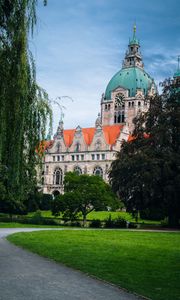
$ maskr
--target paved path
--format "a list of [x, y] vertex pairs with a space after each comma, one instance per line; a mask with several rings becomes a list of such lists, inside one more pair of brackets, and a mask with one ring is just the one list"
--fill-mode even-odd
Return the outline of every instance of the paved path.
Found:
[[22, 231], [32, 231], [40, 229], [26, 228], [11, 228], [5, 229], [0, 229], [0, 300], [60, 300], [136, 300], [141, 298], [125, 292], [113, 286], [87, 276], [80, 272], [64, 266], [19, 248], [9, 243], [5, 238], [9, 234]]

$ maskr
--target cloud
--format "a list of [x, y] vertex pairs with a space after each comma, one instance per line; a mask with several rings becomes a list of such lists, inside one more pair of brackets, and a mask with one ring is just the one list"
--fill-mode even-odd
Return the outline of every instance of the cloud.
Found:
[[[38, 33], [33, 40], [29, 42], [35, 58], [37, 67], [37, 78], [40, 85], [46, 89], [52, 99], [54, 99], [58, 96], [67, 95], [71, 96], [75, 100], [72, 104], [68, 99], [64, 104], [66, 106], [64, 123], [66, 128], [72, 128], [78, 125], [85, 126], [93, 126], [98, 113], [100, 110], [100, 103], [101, 95], [105, 90], [109, 80], [121, 67], [129, 38], [132, 34], [132, 28], [135, 18], [137, 25], [137, 36], [141, 39], [143, 58], [144, 56], [145, 69], [151, 76], [155, 78], [156, 82], [161, 81], [166, 77], [172, 76], [177, 66], [176, 59], [179, 51], [178, 46], [180, 42], [179, 33], [180, 29], [179, 20], [179, 5], [177, 1], [173, 0], [146, 1], [142, 0], [133, 1], [105, 0], [54, 0], [49, 2], [47, 8], [39, 7], [39, 11]], [[60, 116], [60, 112], [55, 105], [54, 110], [54, 130], [56, 129]]]

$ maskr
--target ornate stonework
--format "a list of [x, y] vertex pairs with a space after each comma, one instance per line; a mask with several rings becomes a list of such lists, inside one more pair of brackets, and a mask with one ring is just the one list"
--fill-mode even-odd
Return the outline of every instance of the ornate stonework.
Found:
[[133, 130], [133, 119], [142, 111], [147, 111], [148, 105], [147, 97], [151, 96], [157, 92], [153, 79], [145, 72], [141, 54], [139, 49], [140, 47], [139, 42], [136, 37], [136, 32], [134, 27], [134, 32], [132, 40], [130, 40], [123, 64], [122, 69], [114, 75], [107, 86], [105, 94], [102, 94], [101, 103], [101, 114], [99, 114], [95, 122], [95, 126], [91, 128], [82, 128], [78, 125], [76, 129], [66, 130], [62, 127], [64, 122], [60, 121], [57, 131], [52, 142], [47, 141], [44, 160], [43, 193], [63, 193], [63, 179], [66, 172], [73, 171], [79, 174], [85, 174], [102, 176], [105, 181], [108, 181], [108, 171], [112, 162], [116, 156], [116, 152], [119, 151], [123, 140], [127, 140]]

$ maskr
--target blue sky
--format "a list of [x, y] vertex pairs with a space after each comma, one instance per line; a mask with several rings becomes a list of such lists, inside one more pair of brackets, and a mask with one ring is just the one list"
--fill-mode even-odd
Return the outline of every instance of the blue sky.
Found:
[[[132, 35], [132, 30], [134, 22], [136, 22], [137, 30], [137, 36], [140, 40], [142, 53], [146, 71], [154, 78], [157, 84], [165, 78], [172, 76], [177, 67], [177, 57], [180, 53], [180, 0], [174, 0], [96, 0], [48, 0], [48, 7], [43, 7], [42, 2], [44, 1], [39, 0], [38, 11], [38, 18], [37, 27], [35, 31], [34, 38], [30, 38], [30, 46], [35, 58], [37, 71], [37, 82], [48, 92], [50, 99], [55, 99], [59, 96], [67, 95], [73, 98], [73, 102], [65, 98], [61, 102], [65, 107], [64, 128], [74, 128], [79, 125], [83, 127], [90, 127], [94, 126], [95, 120], [100, 109], [100, 103], [101, 95], [105, 90], [109, 80], [120, 69], [128, 43], [129, 39]], [[53, 105], [54, 117], [53, 126], [55, 132], [60, 116], [60, 109], [55, 105]]]

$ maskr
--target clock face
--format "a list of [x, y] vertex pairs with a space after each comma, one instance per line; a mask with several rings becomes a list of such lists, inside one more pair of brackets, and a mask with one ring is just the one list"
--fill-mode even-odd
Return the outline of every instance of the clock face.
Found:
[[118, 93], [115, 97], [115, 104], [118, 106], [122, 105], [123, 103], [124, 105], [124, 95], [122, 93]]

